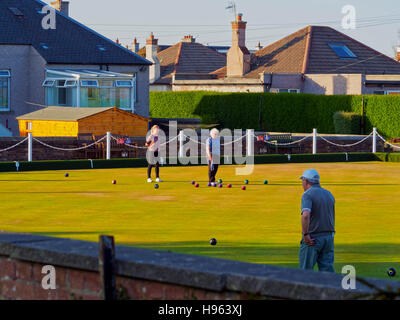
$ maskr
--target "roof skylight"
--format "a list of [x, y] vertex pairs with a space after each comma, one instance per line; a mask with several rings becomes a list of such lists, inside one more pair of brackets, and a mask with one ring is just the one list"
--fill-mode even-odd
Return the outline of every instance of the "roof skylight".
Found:
[[346, 45], [342, 44], [329, 44], [329, 45], [335, 52], [340, 58], [357, 58], [357, 57]]

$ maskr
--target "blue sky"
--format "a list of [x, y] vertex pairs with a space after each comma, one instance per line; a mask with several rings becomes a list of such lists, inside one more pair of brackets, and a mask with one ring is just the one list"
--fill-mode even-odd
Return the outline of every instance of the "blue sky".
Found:
[[[118, 37], [123, 45], [130, 44], [135, 36], [142, 46], [152, 30], [160, 44], [175, 44], [185, 35], [190, 34], [194, 35], [199, 43], [214, 45], [230, 45], [231, 39], [231, 31], [230, 22], [233, 18], [233, 13], [225, 9], [228, 5], [228, 0], [154, 0], [150, 1], [136, 0], [70, 0], [70, 16], [102, 34], [114, 40]], [[393, 47], [400, 44], [399, 32], [400, 28], [400, 0], [345, 0], [281, 0], [277, 1], [265, 0], [236, 0], [237, 12], [243, 13], [244, 20], [248, 22], [247, 33], [247, 47], [253, 49], [260, 40], [262, 46], [267, 45], [307, 25], [328, 25], [390, 56], [394, 56]], [[355, 30], [345, 30], [341, 28], [342, 12], [343, 5], [352, 5], [356, 8], [357, 26]]]

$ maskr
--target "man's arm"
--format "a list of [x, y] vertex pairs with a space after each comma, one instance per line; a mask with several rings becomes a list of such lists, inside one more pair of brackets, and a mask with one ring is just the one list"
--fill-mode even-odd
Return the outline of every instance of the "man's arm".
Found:
[[211, 141], [209, 140], [207, 140], [207, 144], [206, 151], [209, 161], [212, 161], [211, 147], [210, 146]]
[[308, 245], [314, 245], [315, 243], [314, 239], [311, 239], [310, 235], [308, 234], [309, 230], [310, 218], [310, 211], [306, 209], [304, 210], [303, 210], [301, 218], [302, 227], [302, 231], [304, 236], [304, 242]]

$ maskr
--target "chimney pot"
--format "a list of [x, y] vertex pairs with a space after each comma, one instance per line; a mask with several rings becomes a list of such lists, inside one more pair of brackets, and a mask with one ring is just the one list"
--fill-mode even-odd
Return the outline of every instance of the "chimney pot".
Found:
[[64, 15], [69, 16], [69, 2], [67, 1], [58, 0], [56, 1], [52, 1], [50, 4], [53, 8], [59, 11], [64, 14]]
[[139, 43], [137, 42], [137, 38], [135, 37], [133, 42], [132, 45], [132, 51], [136, 53], [140, 52], [139, 51]]
[[183, 39], [182, 38], [182, 42], [193, 43], [195, 42], [195, 37], [194, 39], [192, 35], [185, 35]]

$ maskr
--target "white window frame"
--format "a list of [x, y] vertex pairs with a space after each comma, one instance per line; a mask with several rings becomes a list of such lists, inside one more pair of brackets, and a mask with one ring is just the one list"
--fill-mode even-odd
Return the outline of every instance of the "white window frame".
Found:
[[7, 107], [0, 107], [0, 112], [6, 112], [10, 111], [11, 90], [11, 74], [10, 70], [0, 70], [0, 72], [4, 73], [5, 74], [0, 74], [0, 78], [7, 78], [7, 90], [8, 100], [7, 98], [8, 103]]
[[[96, 87], [98, 88], [99, 87], [99, 83], [98, 80], [80, 80], [80, 86], [83, 87], [89, 87], [96, 88]], [[90, 82], [88, 81], [96, 83], [92, 85], [87, 84], [83, 84], [86, 82]]]
[[[114, 86], [118, 88], [132, 88], [133, 86], [133, 81], [131, 80], [115, 80], [114, 82]], [[121, 82], [126, 82], [130, 84], [121, 84]]]
[[[287, 88], [280, 88], [276, 90], [278, 91], [276, 92], [281, 93], [296, 93], [296, 94], [300, 93], [300, 89], [289, 88], [285, 89]], [[287, 90], [287, 92], [285, 91], [286, 92], [281, 92], [281, 90]]]
[[44, 87], [54, 87], [55, 83], [55, 80], [45, 80], [42, 85]]

